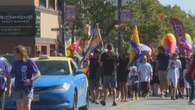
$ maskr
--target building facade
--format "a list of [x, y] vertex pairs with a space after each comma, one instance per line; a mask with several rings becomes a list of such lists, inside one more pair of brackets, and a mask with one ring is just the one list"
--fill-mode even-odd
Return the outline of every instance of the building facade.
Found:
[[55, 29], [60, 28], [61, 22], [60, 1], [62, 0], [0, 0], [0, 53], [13, 53], [14, 48], [18, 45], [23, 45], [27, 47], [29, 52], [31, 56], [36, 56], [37, 52], [40, 52], [41, 54], [48, 55], [54, 55], [58, 49], [58, 42], [61, 36], [60, 32], [53, 29]]

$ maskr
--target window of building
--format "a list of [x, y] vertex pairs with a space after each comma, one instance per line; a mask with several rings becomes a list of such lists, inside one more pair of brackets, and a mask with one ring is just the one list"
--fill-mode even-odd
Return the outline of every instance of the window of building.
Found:
[[55, 0], [49, 0], [49, 4], [48, 2], [49, 7], [47, 8], [51, 9], [55, 9]]
[[40, 0], [40, 7], [42, 7], [46, 8], [46, 0]]
[[47, 55], [47, 46], [41, 46], [41, 55]]
[[52, 45], [54, 44], [50, 45], [50, 56], [56, 56], [56, 45]]

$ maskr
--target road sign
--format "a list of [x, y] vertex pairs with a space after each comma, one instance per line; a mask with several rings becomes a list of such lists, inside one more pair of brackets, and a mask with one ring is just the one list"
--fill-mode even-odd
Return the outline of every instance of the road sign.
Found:
[[60, 31], [62, 29], [60, 28], [52, 28], [51, 31]]
[[129, 22], [131, 20], [132, 16], [132, 12], [129, 10], [122, 10], [121, 13], [120, 17], [121, 15], [121, 22]]
[[65, 9], [65, 15], [67, 20], [71, 21], [76, 19], [76, 6], [74, 5], [67, 5]]

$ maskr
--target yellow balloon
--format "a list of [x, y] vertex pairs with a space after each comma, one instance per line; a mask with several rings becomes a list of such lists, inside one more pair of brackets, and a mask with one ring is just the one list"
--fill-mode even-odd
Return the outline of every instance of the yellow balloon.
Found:
[[191, 34], [185, 33], [185, 39], [190, 42], [193, 42], [192, 37], [189, 35]]

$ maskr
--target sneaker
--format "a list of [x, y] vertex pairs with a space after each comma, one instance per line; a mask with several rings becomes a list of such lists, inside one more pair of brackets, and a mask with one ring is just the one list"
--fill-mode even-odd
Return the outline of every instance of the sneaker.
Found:
[[193, 99], [191, 103], [194, 105], [195, 105], [195, 98], [194, 101]]
[[94, 102], [95, 104], [99, 104], [99, 103], [96, 99]]
[[165, 96], [164, 92], [163, 92], [160, 97], [163, 99], [165, 98]]
[[113, 106], [117, 106], [117, 103], [114, 101], [112, 105]]
[[189, 101], [188, 104], [191, 105], [195, 105], [195, 104]]
[[106, 106], [106, 102], [105, 101], [101, 101], [100, 103], [102, 106]]

